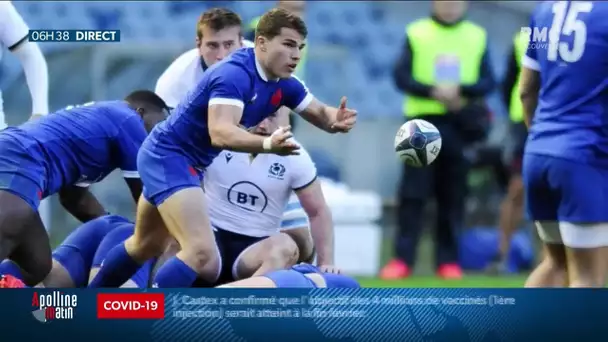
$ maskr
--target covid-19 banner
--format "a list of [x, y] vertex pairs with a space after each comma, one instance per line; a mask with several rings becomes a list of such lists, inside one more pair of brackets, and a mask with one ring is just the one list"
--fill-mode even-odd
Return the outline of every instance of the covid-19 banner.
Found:
[[293, 342], [298, 341], [450, 341], [603, 341], [608, 332], [606, 313], [608, 306], [608, 294], [605, 290], [449, 289], [371, 289], [349, 290], [336, 289], [316, 290], [262, 289], [190, 289], [170, 291], [151, 290], [80, 290], [21, 289], [0, 291], [3, 307], [2, 313], [3, 341], [39, 341], [51, 339], [62, 341], [108, 342], [118, 338], [127, 338], [131, 341], [225, 341]]

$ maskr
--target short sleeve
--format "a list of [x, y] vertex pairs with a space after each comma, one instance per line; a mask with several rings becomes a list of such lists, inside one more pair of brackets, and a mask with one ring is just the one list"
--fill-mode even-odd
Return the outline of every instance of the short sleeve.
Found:
[[140, 148], [147, 135], [142, 119], [137, 115], [133, 115], [126, 119], [119, 128], [119, 132], [116, 138], [116, 142], [119, 150], [119, 167], [121, 170], [124, 178], [139, 178], [139, 174], [137, 168], [137, 155]]
[[308, 106], [312, 101], [315, 97], [309, 91], [304, 82], [295, 76], [290, 77], [290, 78], [283, 81], [284, 105], [292, 110], [297, 113], [301, 112], [308, 107]]
[[[534, 44], [528, 44], [525, 55], [522, 58], [521, 64], [522, 66], [532, 70], [539, 71], [540, 69], [540, 65], [538, 61], [536, 45], [535, 47]], [[529, 28], [533, 28], [537, 26], [535, 26], [534, 16], [531, 17]]]
[[11, 50], [13, 48], [28, 36], [29, 28], [21, 16], [10, 1], [0, 1], [0, 41]]
[[209, 81], [209, 106], [216, 105], [231, 105], [243, 108], [246, 101], [246, 97], [251, 86], [250, 77], [244, 69], [234, 65], [228, 64], [223, 64], [211, 72], [215, 73], [209, 77], [213, 78]]
[[296, 195], [292, 194], [289, 201], [284, 210], [284, 211], [280, 226], [281, 230], [295, 229], [296, 228], [307, 227], [309, 224], [307, 215], [301, 205]]
[[317, 170], [315, 165], [307, 151], [301, 147], [299, 155], [290, 157], [290, 168], [292, 169], [291, 180], [291, 185], [292, 189], [296, 191], [305, 188], [311, 184], [317, 177]]

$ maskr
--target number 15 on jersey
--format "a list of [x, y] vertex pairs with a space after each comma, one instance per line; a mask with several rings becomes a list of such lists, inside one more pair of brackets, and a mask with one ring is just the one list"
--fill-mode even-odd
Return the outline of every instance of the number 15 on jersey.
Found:
[[[565, 62], [573, 63], [581, 59], [585, 51], [585, 47], [587, 39], [587, 27], [584, 21], [579, 18], [580, 14], [589, 13], [593, 7], [593, 2], [578, 2], [558, 1], [553, 4], [552, 11], [554, 16], [549, 33], [549, 41], [547, 55], [547, 60], [552, 61], [557, 61], [559, 59]], [[572, 36], [572, 44], [562, 41], [562, 37], [569, 37]]]

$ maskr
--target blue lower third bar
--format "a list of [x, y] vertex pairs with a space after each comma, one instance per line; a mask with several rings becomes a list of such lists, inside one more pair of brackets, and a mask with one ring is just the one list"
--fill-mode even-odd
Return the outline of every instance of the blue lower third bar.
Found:
[[28, 40], [32, 42], [101, 42], [105, 43], [110, 42], [120, 42], [120, 30], [29, 30], [28, 36]]

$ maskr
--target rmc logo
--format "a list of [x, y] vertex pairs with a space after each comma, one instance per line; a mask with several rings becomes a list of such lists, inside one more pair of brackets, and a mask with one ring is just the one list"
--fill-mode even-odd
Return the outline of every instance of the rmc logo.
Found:
[[548, 27], [522, 27], [520, 31], [521, 33], [521, 39], [526, 39], [528, 43], [528, 48], [535, 49], [547, 49], [549, 42], [549, 35], [550, 33]]

